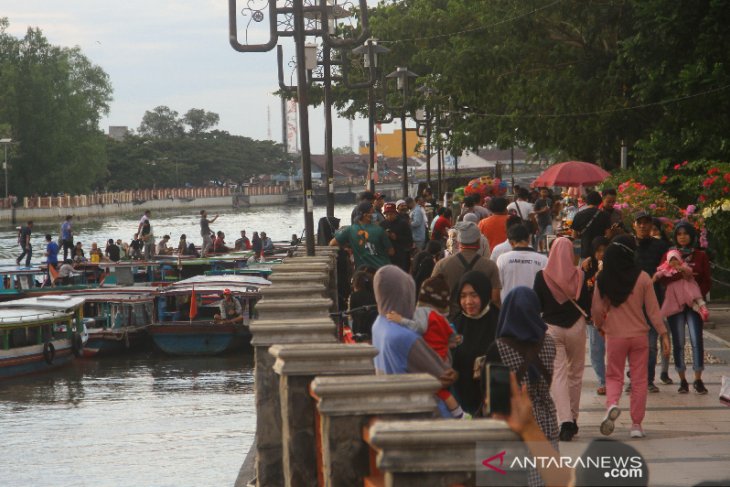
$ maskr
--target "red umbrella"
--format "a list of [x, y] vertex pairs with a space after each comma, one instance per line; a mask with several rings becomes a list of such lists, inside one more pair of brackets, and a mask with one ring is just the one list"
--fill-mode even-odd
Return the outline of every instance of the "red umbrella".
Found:
[[563, 186], [567, 187], [588, 186], [595, 185], [607, 179], [610, 175], [609, 173], [595, 164], [587, 162], [575, 161], [568, 161], [552, 165], [541, 174], [531, 185], [533, 187], [542, 187]]

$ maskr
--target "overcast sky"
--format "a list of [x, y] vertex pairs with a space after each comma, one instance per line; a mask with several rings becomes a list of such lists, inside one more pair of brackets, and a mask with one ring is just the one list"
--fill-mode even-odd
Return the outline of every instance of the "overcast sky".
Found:
[[[66, 46], [79, 46], [87, 57], [109, 74], [113, 88], [113, 99], [109, 115], [102, 120], [101, 127], [105, 132], [109, 125], [125, 125], [136, 130], [145, 111], [160, 105], [166, 105], [182, 114], [190, 108], [201, 108], [220, 114], [220, 129], [258, 139], [281, 140], [280, 101], [272, 93], [278, 88], [275, 51], [267, 53], [237, 53], [228, 44], [228, 21], [227, 0], [127, 0], [114, 2], [99, 0], [0, 0], [0, 16], [9, 17], [11, 34], [21, 37], [29, 26], [39, 27], [52, 44]], [[323, 152], [323, 115], [321, 110], [310, 109], [312, 152]], [[349, 123], [337, 118], [334, 125], [334, 147], [349, 146]], [[268, 35], [268, 20], [249, 32], [249, 41], [262, 42]], [[353, 140], [356, 147], [359, 138], [367, 139], [367, 123], [363, 120], [355, 120]], [[291, 43], [291, 38], [285, 38], [282, 43]], [[245, 1], [239, 0], [239, 10]], [[270, 110], [270, 124], [266, 111]], [[287, 51], [293, 55], [293, 46]], [[384, 126], [385, 133], [392, 130]]]

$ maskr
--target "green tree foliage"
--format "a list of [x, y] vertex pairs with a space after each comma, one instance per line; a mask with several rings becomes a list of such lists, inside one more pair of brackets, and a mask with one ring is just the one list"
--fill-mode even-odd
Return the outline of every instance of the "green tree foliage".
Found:
[[196, 137], [214, 127], [219, 123], [220, 116], [213, 112], [209, 112], [202, 109], [192, 108], [186, 112], [182, 120], [184, 124], [190, 127], [189, 134]]
[[179, 187], [185, 185], [201, 186], [216, 182], [228, 182], [239, 183], [257, 175], [274, 173], [284, 168], [285, 155], [282, 146], [271, 141], [259, 141], [217, 130], [207, 133], [202, 133], [197, 136], [183, 135], [173, 138], [154, 138], [138, 135], [127, 136], [123, 141], [108, 140], [107, 149], [109, 156], [109, 175], [103, 185], [111, 190], [156, 187]]
[[139, 134], [145, 136], [159, 138], [175, 138], [184, 135], [184, 127], [183, 122], [178, 116], [178, 112], [166, 106], [159, 106], [150, 111], [146, 111], [138, 129]]
[[[405, 65], [438, 91], [429, 100], [417, 99], [418, 105], [429, 101], [441, 114], [441, 130], [450, 133], [449, 144], [453, 150], [492, 144], [507, 147], [516, 141], [539, 153], [562, 153], [574, 158], [599, 162], [609, 167], [618, 165], [621, 141], [638, 148], [637, 155], [648, 163], [667, 157], [728, 157], [730, 65], [730, 31], [726, 28], [730, 15], [730, 0], [457, 0], [406, 0], [380, 3], [371, 13], [372, 35], [392, 51], [381, 59], [384, 73]], [[365, 92], [351, 90], [338, 86], [338, 107], [344, 114], [366, 113]], [[349, 59], [354, 82], [364, 78], [359, 61]], [[392, 92], [391, 105], [399, 96]]]
[[14, 141], [9, 173], [11, 192], [19, 195], [60, 191], [79, 192], [90, 190], [99, 177], [105, 176], [106, 166], [105, 138], [99, 129], [99, 118], [108, 111], [112, 90], [107, 74], [99, 67], [94, 65], [76, 48], [64, 48], [51, 45], [39, 29], [29, 28], [22, 40], [6, 34], [7, 20], [0, 20], [0, 126], [7, 126]]

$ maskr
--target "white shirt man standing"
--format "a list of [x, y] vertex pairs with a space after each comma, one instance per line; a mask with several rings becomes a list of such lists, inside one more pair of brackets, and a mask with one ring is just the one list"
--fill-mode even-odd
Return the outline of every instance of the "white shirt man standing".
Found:
[[529, 245], [530, 233], [524, 225], [520, 224], [511, 226], [508, 230], [508, 240], [512, 246], [512, 250], [501, 255], [497, 260], [497, 265], [502, 286], [501, 293], [502, 302], [508, 293], [516, 287], [521, 286], [533, 287], [536, 273], [546, 267], [548, 256], [539, 253]]

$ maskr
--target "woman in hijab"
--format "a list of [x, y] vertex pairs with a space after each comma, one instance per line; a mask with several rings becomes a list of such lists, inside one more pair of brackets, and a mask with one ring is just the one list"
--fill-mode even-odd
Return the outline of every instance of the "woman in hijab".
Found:
[[456, 332], [463, 337], [462, 343], [454, 350], [453, 359], [453, 366], [459, 375], [454, 387], [455, 394], [464, 411], [473, 415], [480, 409], [482, 396], [478, 381], [474, 381], [474, 362], [477, 357], [483, 356], [492, 344], [496, 333], [499, 311], [490, 305], [492, 286], [490, 280], [484, 273], [477, 271], [470, 271], [463, 276], [457, 288], [461, 311], [454, 320]]
[[630, 433], [631, 438], [641, 438], [645, 436], [641, 423], [645, 415], [648, 381], [648, 367], [649, 347], [647, 336], [650, 327], [646, 318], [660, 335], [664, 355], [669, 355], [669, 340], [654, 290], [652, 278], [635, 263], [636, 241], [632, 235], [616, 236], [604, 252], [603, 269], [597, 278], [592, 301], [592, 314], [596, 328], [605, 337], [606, 349], [606, 403], [607, 411], [600, 427], [601, 434], [609, 435], [613, 432], [615, 421], [621, 413], [618, 404], [623, 387], [625, 362], [628, 357], [632, 384], [630, 399], [630, 410], [632, 422]]
[[[682, 304], [679, 312], [667, 317], [673, 343], [673, 348], [675, 367], [680, 377], [679, 393], [688, 393], [689, 389], [685, 371], [686, 367], [684, 357], [685, 323], [688, 329], [692, 349], [694, 377], [693, 388], [697, 394], [707, 394], [707, 390], [702, 380], [702, 374], [704, 367], [703, 318], [699, 313], [689, 306]], [[681, 221], [675, 226], [674, 233], [675, 249], [680, 251], [684, 263], [692, 269], [692, 278], [696, 281], [703, 296], [707, 295], [711, 286], [711, 279], [709, 259], [704, 250], [696, 248], [697, 235], [694, 226], [686, 221]], [[673, 277], [663, 277], [660, 282], [665, 286], [673, 280], [687, 278], [681, 272]], [[664, 255], [662, 262], [667, 259]], [[671, 299], [668, 292], [667, 299]]]
[[573, 241], [560, 236], [552, 245], [546, 267], [536, 274], [533, 288], [539, 299], [543, 318], [548, 325], [548, 333], [553, 339], [556, 351], [551, 393], [556, 406], [560, 429], [560, 441], [571, 441], [578, 431], [577, 421], [585, 362], [586, 331], [586, 320], [590, 303], [590, 295], [584, 279], [584, 271], [574, 265]]
[[[372, 345], [379, 351], [374, 361], [377, 374], [427, 373], [439, 379], [444, 388], [450, 387], [456, 375], [453, 369], [448, 368], [438, 355], [426, 343], [417, 333], [386, 318], [388, 312], [393, 311], [409, 319], [413, 317], [416, 303], [415, 285], [413, 279], [397, 266], [389, 265], [380, 268], [374, 276], [374, 290], [379, 315], [372, 326]], [[452, 417], [443, 402], [438, 402], [443, 417]]]
[[[487, 356], [488, 361], [497, 361], [492, 352], [496, 348], [499, 354], [498, 359], [515, 373], [519, 385], [526, 384], [532, 407], [533, 415], [545, 436], [557, 452], [559, 448], [559, 437], [556, 410], [550, 391], [553, 374], [553, 366], [556, 353], [555, 344], [551, 335], [547, 333], [548, 327], [540, 315], [540, 300], [533, 290], [524, 286], [518, 286], [508, 293], [503, 301], [497, 328], [495, 345]], [[529, 470], [529, 485], [542, 485], [537, 470]]]

